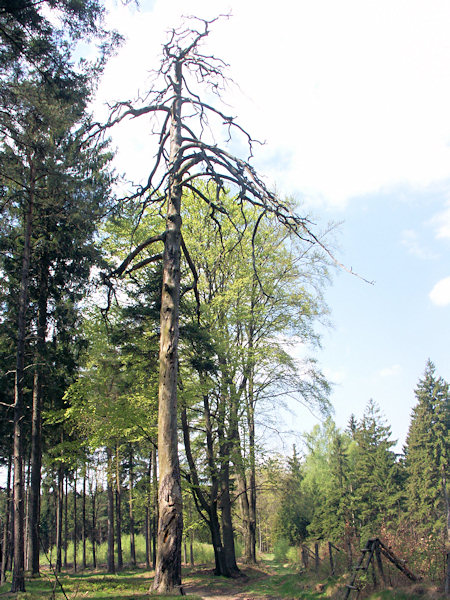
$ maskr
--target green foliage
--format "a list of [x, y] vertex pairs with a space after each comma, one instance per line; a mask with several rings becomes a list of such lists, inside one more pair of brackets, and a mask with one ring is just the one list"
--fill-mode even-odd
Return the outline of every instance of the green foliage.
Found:
[[405, 447], [405, 463], [407, 475], [406, 490], [406, 501], [409, 518], [424, 532], [438, 534], [443, 532], [446, 526], [446, 513], [444, 487], [447, 486], [447, 496], [450, 490], [448, 481], [450, 449], [450, 397], [448, 384], [441, 378], [436, 376], [434, 364], [428, 361], [425, 372], [415, 391], [417, 404], [414, 408]]
[[276, 540], [274, 547], [275, 548], [279, 540], [284, 541], [291, 545], [297, 545], [307, 537], [307, 528], [310, 522], [311, 508], [308, 497], [303, 493], [302, 486], [303, 475], [301, 465], [294, 445], [293, 456], [288, 461], [287, 468], [284, 477], [279, 479], [280, 501], [279, 507], [277, 513], [275, 532]]
[[289, 547], [289, 540], [280, 536], [274, 544], [273, 548], [273, 552], [274, 560], [278, 562], [282, 562], [286, 561], [288, 551]]
[[357, 428], [355, 435], [356, 443], [352, 476], [354, 492], [355, 517], [360, 534], [363, 539], [377, 536], [382, 524], [392, 522], [398, 514], [398, 503], [401, 495], [399, 466], [395, 454], [391, 449], [396, 442], [390, 439], [390, 428], [381, 416], [379, 409], [374, 402], [370, 401], [367, 406], [363, 417]]

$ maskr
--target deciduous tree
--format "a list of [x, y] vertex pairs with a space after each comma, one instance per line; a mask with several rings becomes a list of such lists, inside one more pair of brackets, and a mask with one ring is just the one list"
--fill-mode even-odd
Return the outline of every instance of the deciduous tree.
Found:
[[[296, 214], [271, 191], [258, 176], [248, 161], [236, 157], [225, 147], [220, 147], [209, 133], [217, 123], [224, 123], [229, 132], [241, 135], [252, 147], [252, 139], [232, 116], [213, 106], [199, 95], [201, 86], [211, 93], [219, 93], [225, 82], [223, 61], [203, 52], [200, 45], [209, 34], [211, 22], [197, 19], [191, 27], [171, 31], [169, 42], [163, 46], [163, 60], [157, 73], [159, 80], [142, 101], [117, 103], [105, 128], [110, 127], [126, 119], [146, 115], [154, 117], [157, 139], [156, 160], [146, 183], [137, 190], [135, 196], [143, 197], [145, 207], [151, 204], [163, 207], [167, 216], [165, 231], [137, 246], [111, 275], [120, 276], [160, 258], [160, 252], [139, 262], [135, 260], [144, 248], [156, 243], [164, 244], [160, 336], [159, 416], [158, 439], [160, 473], [158, 555], [153, 591], [165, 593], [181, 588], [182, 501], [177, 443], [177, 381], [180, 287], [180, 263], [181, 251], [185, 253], [188, 264], [192, 267], [181, 232], [183, 190], [188, 190], [204, 201], [211, 211], [211, 218], [225, 210], [220, 201], [220, 194], [227, 186], [237, 207], [251, 205], [260, 211], [261, 219], [269, 214], [294, 235], [299, 236], [311, 245], [320, 244], [307, 219]], [[199, 181], [215, 183], [218, 194], [214, 201], [204, 195]], [[192, 268], [193, 283], [191, 288], [196, 289], [197, 272]]]

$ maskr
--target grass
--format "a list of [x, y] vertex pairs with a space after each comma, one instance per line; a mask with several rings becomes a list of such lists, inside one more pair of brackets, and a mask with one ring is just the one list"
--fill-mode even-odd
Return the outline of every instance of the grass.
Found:
[[[188, 600], [200, 600], [203, 595], [235, 598], [237, 594], [257, 600], [275, 599], [318, 600], [342, 600], [345, 584], [348, 580], [348, 574], [335, 578], [328, 577], [323, 573], [303, 572], [296, 562], [277, 560], [274, 555], [265, 555], [261, 559], [257, 567], [242, 567], [245, 577], [236, 579], [229, 579], [213, 576], [212, 562], [194, 567], [183, 567], [183, 584]], [[43, 566], [40, 578], [26, 580], [27, 593], [13, 595], [9, 594], [11, 576], [6, 584], [0, 587], [0, 598], [18, 598], [22, 600], [101, 600], [140, 600], [160, 597], [149, 593], [153, 579], [153, 572], [140, 567], [126, 569], [115, 575], [109, 575], [101, 570], [80, 572], [75, 574], [66, 570], [58, 576], [65, 593], [63, 593], [48, 566]], [[436, 588], [419, 584], [407, 587], [406, 584], [400, 588], [383, 589], [371, 594], [368, 588], [362, 596], [369, 600], [439, 600], [444, 598]], [[209, 556], [210, 550], [202, 545], [198, 545], [197, 559]], [[179, 600], [180, 596], [164, 596], [165, 600], [172, 598]], [[349, 600], [356, 600], [356, 595], [352, 595]]]
[[[17, 595], [9, 594], [10, 582], [0, 587], [0, 595], [5, 598], [16, 597], [22, 600], [65, 600], [66, 596], [70, 600], [80, 599], [97, 600], [141, 600], [149, 598], [149, 592], [153, 579], [153, 573], [142, 569], [123, 571], [112, 576], [101, 572], [87, 572], [74, 574], [62, 573], [58, 578], [62, 585], [64, 593], [55, 578], [47, 569], [43, 569], [40, 578], [26, 580], [26, 592]], [[188, 595], [187, 600], [200, 600], [200, 596]], [[180, 596], [164, 596], [165, 600], [173, 598], [179, 600]], [[152, 598], [159, 598], [155, 594]]]
[[[214, 552], [211, 544], [194, 541], [193, 547], [195, 562], [199, 564], [209, 563], [214, 561]], [[146, 558], [145, 551], [145, 537], [139, 533], [135, 538], [136, 559], [138, 563], [145, 563]], [[130, 551], [130, 535], [122, 535], [122, 540], [123, 560], [125, 565], [130, 564], [131, 560]], [[107, 560], [107, 543], [105, 542], [96, 546], [96, 559], [98, 565], [106, 564]], [[54, 547], [49, 550], [48, 555], [41, 554], [40, 560], [40, 564], [49, 566], [49, 559], [54, 565], [56, 560], [56, 551]], [[89, 540], [86, 545], [86, 552], [87, 566], [92, 565], [92, 547]], [[69, 542], [67, 548], [67, 561], [69, 565], [73, 564], [73, 543]], [[77, 546], [77, 564], [82, 565], [82, 548], [80, 542]], [[186, 552], [189, 558], [189, 545]], [[239, 556], [239, 551], [236, 555]]]

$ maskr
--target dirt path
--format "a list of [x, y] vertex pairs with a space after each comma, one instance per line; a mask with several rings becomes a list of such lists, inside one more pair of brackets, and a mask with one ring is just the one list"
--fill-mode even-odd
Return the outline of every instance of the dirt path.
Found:
[[219, 577], [211, 583], [206, 584], [204, 580], [205, 570], [199, 570], [198, 573], [192, 573], [188, 580], [183, 585], [184, 592], [187, 594], [194, 594], [199, 596], [204, 600], [278, 600], [274, 597], [261, 593], [255, 593], [247, 591], [249, 584], [270, 577], [270, 573], [254, 568], [246, 568], [243, 577], [231, 580]]

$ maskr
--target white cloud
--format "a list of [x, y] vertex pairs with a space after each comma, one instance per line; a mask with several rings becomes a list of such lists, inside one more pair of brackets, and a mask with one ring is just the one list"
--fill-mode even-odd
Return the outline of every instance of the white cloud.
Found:
[[429, 294], [429, 297], [433, 304], [440, 306], [446, 306], [450, 305], [450, 277], [446, 277], [437, 282]]
[[387, 367], [379, 371], [379, 375], [382, 377], [390, 377], [394, 376], [400, 372], [401, 371], [401, 367], [398, 363], [389, 367]]
[[416, 231], [410, 229], [402, 231], [401, 240], [401, 244], [406, 248], [409, 253], [419, 258], [428, 260], [437, 258], [437, 254], [434, 253], [426, 247], [422, 245], [418, 235]]
[[439, 239], [450, 239], [450, 203], [448, 203], [447, 208], [432, 218], [431, 221], [432, 225], [434, 225], [436, 229], [436, 237]]
[[347, 378], [347, 373], [343, 370], [334, 370], [326, 367], [322, 370], [326, 378], [331, 384], [340, 385], [344, 383]]

